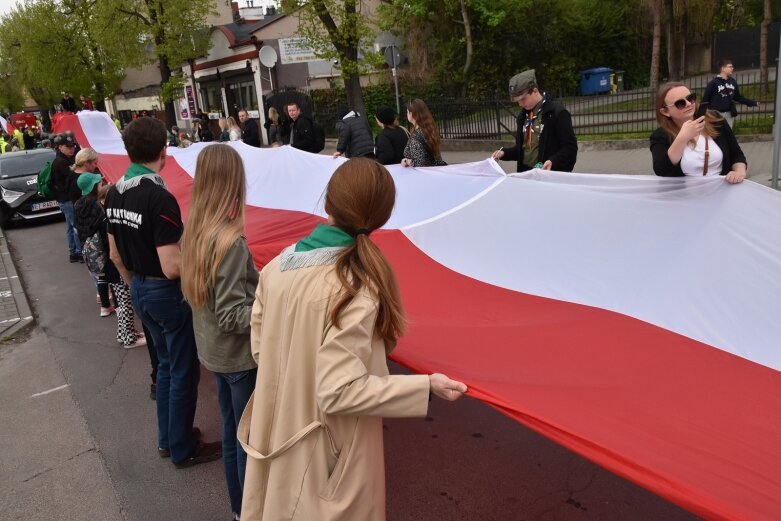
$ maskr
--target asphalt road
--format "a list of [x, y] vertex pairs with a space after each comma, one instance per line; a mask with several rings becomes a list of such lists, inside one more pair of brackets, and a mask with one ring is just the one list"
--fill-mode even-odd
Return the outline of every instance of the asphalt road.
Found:
[[[0, 414], [4, 419], [0, 445], [0, 457], [4, 463], [0, 472], [0, 519], [73, 520], [229, 520], [229, 509], [220, 462], [179, 471], [156, 455], [155, 405], [149, 398], [149, 361], [145, 349], [124, 350], [114, 341], [116, 318], [99, 318], [94, 289], [84, 265], [67, 263], [63, 221], [50, 224], [10, 230], [6, 233], [38, 323], [27, 337], [0, 347]], [[452, 404], [434, 399], [428, 419], [388, 420], [385, 427], [388, 519], [392, 521], [447, 520], [661, 520], [670, 521], [695, 519], [690, 514], [547, 440], [479, 402], [467, 398]], [[219, 417], [212, 375], [203, 370], [196, 421], [209, 440], [219, 437]]]

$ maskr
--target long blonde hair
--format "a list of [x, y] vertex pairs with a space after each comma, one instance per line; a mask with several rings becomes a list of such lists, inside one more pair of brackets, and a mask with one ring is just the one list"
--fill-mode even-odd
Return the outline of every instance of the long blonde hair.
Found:
[[83, 169], [84, 165], [87, 163], [98, 159], [98, 154], [94, 149], [90, 148], [84, 148], [77, 153], [75, 157], [74, 163], [71, 167], [72, 171]]
[[203, 307], [216, 281], [217, 269], [227, 253], [244, 231], [244, 210], [246, 195], [246, 177], [243, 163], [239, 154], [228, 145], [215, 144], [206, 147], [198, 155], [189, 212], [181, 243], [181, 285], [183, 294], [192, 307], [199, 309]]
[[273, 106], [269, 108], [268, 113], [269, 119], [272, 123], [277, 124], [279, 123], [279, 116], [278, 112], [275, 107], [273, 107]]
[[337, 259], [335, 269], [342, 288], [329, 314], [329, 319], [339, 328], [340, 316], [362, 287], [366, 286], [378, 300], [378, 313], [374, 331], [386, 341], [394, 341], [405, 332], [405, 319], [397, 282], [389, 263], [378, 247], [369, 237], [369, 233], [383, 226], [390, 218], [395, 202], [395, 184], [387, 169], [372, 159], [353, 158], [338, 167], [327, 185], [325, 201], [325, 211], [333, 219], [334, 225], [355, 238], [355, 242], [341, 253]]
[[237, 130], [241, 130], [236, 121], [232, 116], [231, 116], [227, 118], [228, 128], [230, 130], [236, 129]]

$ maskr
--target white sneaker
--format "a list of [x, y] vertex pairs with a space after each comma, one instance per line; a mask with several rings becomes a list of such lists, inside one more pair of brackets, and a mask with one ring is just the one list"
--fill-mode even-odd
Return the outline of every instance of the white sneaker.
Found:
[[122, 346], [126, 349], [132, 349], [134, 348], [146, 346], [147, 344], [145, 337], [139, 337], [134, 343], [127, 345]]
[[109, 308], [101, 307], [100, 312], [100, 317], [107, 317], [114, 313], [116, 309], [112, 306], [107, 307]]

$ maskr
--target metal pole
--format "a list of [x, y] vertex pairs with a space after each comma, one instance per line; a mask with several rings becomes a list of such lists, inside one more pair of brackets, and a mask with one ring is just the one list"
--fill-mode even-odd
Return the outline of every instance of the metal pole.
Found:
[[391, 53], [392, 57], [392, 73], [394, 81], [396, 101], [396, 113], [400, 115], [400, 103], [399, 98], [398, 79], [397, 70], [396, 53], [398, 48], [393, 44]]
[[271, 67], [268, 67], [269, 76], [269, 80], [272, 93], [273, 93], [274, 89], [273, 84], [272, 74]]
[[[396, 111], [398, 115], [400, 113], [400, 109], [399, 90], [398, 85], [397, 68], [394, 66], [392, 69], [393, 76], [395, 88], [396, 106]], [[395, 63], [395, 58], [394, 61]]]
[[776, 92], [775, 103], [774, 136], [774, 140], [771, 185], [772, 189], [778, 189], [779, 173], [779, 156], [781, 152], [781, 89], [779, 89], [778, 76], [779, 78], [779, 67], [781, 67], [781, 37], [779, 40], [779, 54], [776, 65]]

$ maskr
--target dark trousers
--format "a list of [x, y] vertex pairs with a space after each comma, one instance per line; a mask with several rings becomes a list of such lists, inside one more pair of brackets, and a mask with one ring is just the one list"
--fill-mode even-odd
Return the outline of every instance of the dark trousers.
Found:
[[181, 463], [192, 454], [198, 444], [192, 432], [197, 400], [200, 370], [193, 330], [191, 309], [183, 298], [178, 280], [152, 279], [136, 276], [132, 280], [131, 293], [133, 304], [155, 345], [158, 359], [156, 400], [158, 421], [158, 447], [170, 450], [172, 463]]
[[222, 419], [222, 448], [223, 462], [226, 480], [232, 511], [240, 515], [241, 509], [244, 479], [246, 464], [246, 454], [237, 439], [237, 430], [239, 421], [255, 387], [257, 372], [257, 368], [247, 371], [228, 373], [214, 373]]

